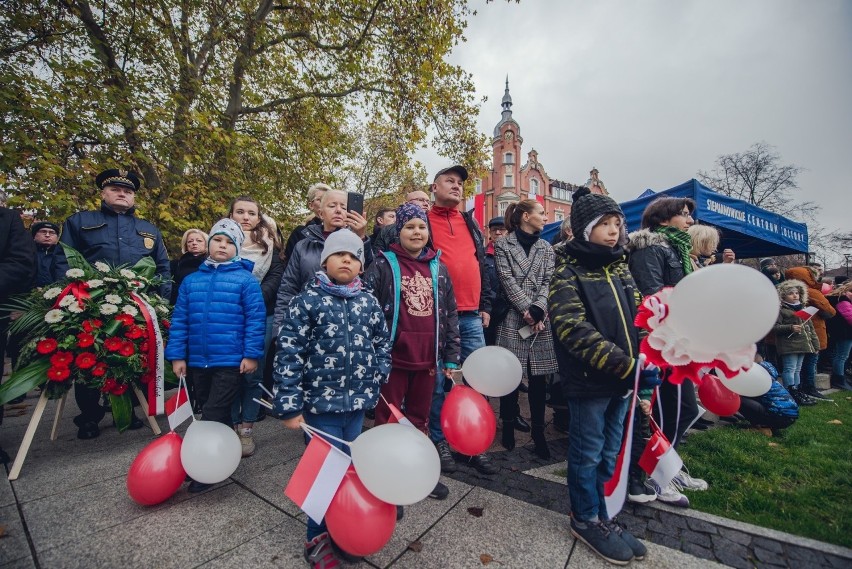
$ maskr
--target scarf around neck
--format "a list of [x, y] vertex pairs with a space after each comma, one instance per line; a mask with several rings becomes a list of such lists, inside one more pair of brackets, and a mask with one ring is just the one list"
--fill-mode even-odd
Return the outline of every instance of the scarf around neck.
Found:
[[574, 239], [564, 244], [565, 251], [572, 257], [576, 258], [579, 263], [583, 266], [593, 270], [599, 269], [617, 261], [623, 257], [625, 253], [623, 247], [619, 246], [614, 247], [610, 247], [593, 243], [579, 239]]
[[241, 252], [241, 258], [250, 260], [255, 263], [252, 272], [256, 279], [261, 282], [271, 267], [273, 252], [273, 241], [269, 236], [264, 235], [263, 240], [267, 246], [267, 250], [265, 254], [263, 251], [263, 245], [253, 241], [251, 232], [244, 232], [245, 240]]
[[688, 233], [672, 226], [659, 226], [652, 230], [662, 235], [676, 251], [679, 254], [685, 276], [693, 271], [693, 267], [690, 255], [692, 246], [690, 237]]
[[351, 298], [359, 294], [362, 290], [362, 280], [357, 276], [353, 281], [346, 285], [342, 285], [333, 283], [325, 272], [319, 270], [316, 274], [317, 279], [317, 283], [322, 290], [332, 295], [344, 298]]

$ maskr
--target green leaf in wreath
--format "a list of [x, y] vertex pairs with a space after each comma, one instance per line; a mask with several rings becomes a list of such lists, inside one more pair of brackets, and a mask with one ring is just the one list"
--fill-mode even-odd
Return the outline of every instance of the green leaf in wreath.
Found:
[[88, 274], [92, 273], [94, 270], [82, 254], [73, 248], [66, 244], [60, 243], [62, 247], [69, 266], [71, 268], [76, 268], [81, 269]]
[[130, 425], [132, 409], [132, 403], [129, 391], [119, 396], [110, 394], [109, 398], [111, 403], [112, 413], [116, 426], [119, 432], [124, 432]]
[[40, 360], [16, 371], [0, 386], [0, 406], [15, 398], [25, 394], [36, 387], [47, 381], [47, 371], [50, 366], [50, 362], [46, 360]]
[[131, 269], [138, 274], [138, 275], [147, 279], [152, 279], [156, 273], [156, 265], [154, 260], [149, 256], [144, 256]]
[[114, 336], [118, 331], [121, 325], [122, 325], [120, 321], [116, 320], [112, 320], [108, 322], [104, 328], [104, 333], [108, 336]]

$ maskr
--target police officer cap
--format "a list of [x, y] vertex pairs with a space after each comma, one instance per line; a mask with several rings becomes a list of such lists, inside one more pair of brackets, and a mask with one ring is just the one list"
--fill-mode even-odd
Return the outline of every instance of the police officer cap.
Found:
[[52, 222], [48, 221], [39, 221], [34, 223], [31, 227], [31, 233], [34, 237], [41, 229], [51, 229], [58, 234], [60, 231], [60, 227], [56, 224]]
[[99, 189], [103, 190], [105, 186], [111, 185], [118, 186], [130, 189], [136, 192], [140, 186], [140, 179], [135, 173], [119, 169], [109, 169], [100, 173], [96, 178], [96, 184]]

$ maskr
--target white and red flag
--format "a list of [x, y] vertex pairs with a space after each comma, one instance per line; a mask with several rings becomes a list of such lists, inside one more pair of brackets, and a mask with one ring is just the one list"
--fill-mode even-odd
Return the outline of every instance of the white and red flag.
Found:
[[665, 488], [683, 467], [683, 461], [671, 445], [655, 422], [651, 419], [651, 426], [652, 434], [639, 461], [640, 466], [661, 488]]
[[624, 425], [624, 435], [620, 451], [617, 457], [613, 477], [604, 484], [605, 502], [608, 516], [613, 519], [622, 509], [627, 496], [629, 467], [631, 452], [635, 411], [638, 397], [639, 377], [644, 367], [645, 355], [640, 355], [640, 361], [636, 367], [633, 391], [626, 396], [632, 398], [627, 419]]
[[321, 522], [351, 463], [351, 458], [317, 434], [312, 433], [312, 438], [283, 492], [312, 519], [317, 523]]
[[817, 307], [809, 306], [795, 312], [794, 314], [801, 319], [806, 322], [815, 316], [819, 310]]
[[405, 425], [409, 426], [414, 427], [413, 423], [394, 405], [389, 403], [385, 400], [385, 404], [386, 403], [391, 413], [391, 415], [388, 420], [388, 423], [396, 422]]
[[190, 402], [186, 385], [183, 378], [181, 378], [177, 393], [165, 402], [165, 411], [167, 415], [170, 428], [173, 431], [193, 415], [191, 402]]

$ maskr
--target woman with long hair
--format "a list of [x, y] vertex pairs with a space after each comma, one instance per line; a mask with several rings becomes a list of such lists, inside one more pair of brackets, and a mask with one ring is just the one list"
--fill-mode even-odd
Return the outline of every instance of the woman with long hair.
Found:
[[[498, 276], [511, 308], [497, 329], [497, 344], [513, 352], [518, 358], [527, 376], [532, 434], [536, 455], [547, 460], [551, 455], [544, 436], [545, 418], [546, 380], [548, 375], [558, 371], [551, 330], [547, 316], [549, 286], [554, 269], [554, 254], [551, 245], [541, 238], [541, 232], [546, 222], [544, 207], [535, 199], [527, 199], [508, 206], [505, 216], [505, 226], [510, 234], [495, 242], [494, 253]], [[515, 445], [514, 432], [518, 403], [518, 389], [500, 399], [500, 412], [503, 423], [502, 445], [511, 451]]]

